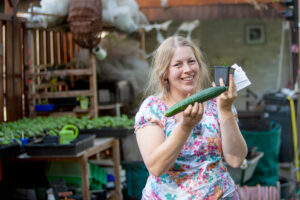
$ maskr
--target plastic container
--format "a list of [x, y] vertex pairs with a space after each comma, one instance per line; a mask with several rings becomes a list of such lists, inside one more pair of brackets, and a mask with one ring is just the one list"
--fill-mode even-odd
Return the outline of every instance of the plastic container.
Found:
[[107, 183], [107, 174], [105, 170], [96, 165], [92, 163], [89, 163], [90, 169], [90, 175], [92, 179], [92, 181], [90, 187], [91, 189], [96, 190], [104, 184], [105, 186]]
[[234, 179], [235, 183], [238, 184], [242, 185], [246, 182], [252, 177], [257, 166], [259, 160], [263, 157], [264, 153], [262, 152], [257, 152], [256, 156], [252, 157], [254, 158], [248, 159], [246, 161], [246, 168], [244, 169], [241, 168], [243, 167], [237, 168], [233, 168], [229, 166], [227, 167], [228, 171], [233, 179]]
[[54, 104], [38, 104], [34, 106], [36, 112], [41, 112], [45, 111], [43, 112], [49, 111], [53, 111], [54, 109]]
[[[70, 186], [81, 187], [81, 171], [80, 164], [76, 162], [51, 162], [46, 172], [46, 175], [49, 182], [61, 179], [64, 179], [67, 185]], [[102, 189], [102, 185], [104, 185], [107, 183], [106, 172], [104, 169], [90, 162], [89, 163], [90, 176], [89, 179], [90, 189], [93, 190], [97, 190]]]
[[[20, 138], [19, 141], [20, 142], [22, 147], [27, 144], [28, 144], [30, 140], [28, 139], [30, 138], [22, 138], [24, 139]], [[15, 139], [12, 140], [14, 141], [12, 142], [17, 143], [17, 140]]]
[[217, 86], [220, 86], [219, 79], [222, 78], [223, 78], [223, 79], [225, 86], [228, 86], [229, 84], [229, 77], [230, 67], [224, 66], [214, 66], [214, 79]]
[[81, 135], [79, 134], [77, 139], [76, 139], [69, 144], [62, 144], [48, 143], [44, 143], [43, 141], [39, 143], [30, 143], [26, 145], [25, 144], [25, 149], [28, 155], [33, 156], [55, 155], [75, 155], [88, 148], [92, 147], [94, 143], [95, 135], [88, 135], [90, 134]]
[[21, 148], [20, 144], [16, 143], [11, 143], [13, 144], [1, 145], [0, 146], [0, 159], [5, 158], [14, 157], [20, 154], [21, 152], [20, 153]]
[[[270, 94], [266, 94], [263, 98], [265, 102], [265, 105], [263, 111], [263, 117], [268, 120], [280, 124], [282, 128], [281, 137], [280, 149], [279, 154], [279, 162], [285, 163], [286, 162], [293, 162], [294, 158], [293, 145], [293, 134], [291, 118], [291, 111], [290, 106], [285, 94], [279, 93], [268, 93]], [[295, 98], [294, 102], [295, 106], [295, 111], [297, 114], [297, 102]]]
[[142, 195], [142, 191], [145, 186], [149, 173], [143, 161], [133, 161], [129, 162], [123, 162], [122, 165], [126, 171], [126, 177], [127, 191], [128, 195], [130, 198], [141, 199]]
[[[258, 184], [266, 186], [273, 186], [277, 183], [279, 176], [279, 162], [278, 158], [280, 145], [281, 125], [273, 122], [269, 122], [269, 129], [263, 130], [258, 130], [256, 131], [251, 129], [251, 123], [248, 131], [246, 121], [240, 129], [243, 136], [246, 142], [248, 147], [257, 147], [257, 152], [263, 152], [264, 156], [260, 159], [256, 167], [253, 176], [245, 184], [250, 186], [254, 186]], [[256, 124], [264, 124], [266, 120], [256, 120]]]

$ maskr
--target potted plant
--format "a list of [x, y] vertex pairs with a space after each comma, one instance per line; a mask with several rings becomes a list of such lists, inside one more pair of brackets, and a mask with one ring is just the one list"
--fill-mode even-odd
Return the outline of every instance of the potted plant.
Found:
[[80, 105], [81, 109], [86, 110], [88, 109], [89, 101], [88, 97], [84, 96], [77, 96], [77, 101], [81, 102], [80, 103]]

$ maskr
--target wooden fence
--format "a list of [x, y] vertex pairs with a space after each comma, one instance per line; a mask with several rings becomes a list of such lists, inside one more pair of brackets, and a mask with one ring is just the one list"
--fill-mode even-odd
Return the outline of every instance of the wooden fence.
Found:
[[26, 34], [25, 22], [18, 18], [8, 15], [0, 14], [0, 95], [0, 122], [7, 121], [13, 121], [23, 117], [26, 113], [25, 100], [24, 96], [25, 92], [24, 72], [25, 68], [27, 62], [25, 49], [27, 49], [26, 40], [27, 37]]

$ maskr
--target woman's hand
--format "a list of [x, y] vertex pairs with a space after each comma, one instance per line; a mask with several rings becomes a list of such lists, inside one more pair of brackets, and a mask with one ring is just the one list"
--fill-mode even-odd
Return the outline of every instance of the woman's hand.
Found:
[[201, 103], [196, 102], [192, 105], [189, 105], [183, 112], [181, 122], [182, 126], [188, 129], [191, 129], [191, 131], [198, 122], [202, 119], [203, 113], [203, 104]]
[[[229, 86], [228, 90], [224, 92], [220, 95], [217, 98], [217, 104], [220, 111], [231, 111], [233, 103], [237, 97], [237, 93], [236, 86], [233, 79], [233, 75], [231, 73], [229, 76]], [[225, 86], [224, 82], [222, 78], [220, 78], [219, 83], [220, 81], [220, 86]], [[213, 85], [215, 88], [216, 84], [213, 82], [212, 86]]]

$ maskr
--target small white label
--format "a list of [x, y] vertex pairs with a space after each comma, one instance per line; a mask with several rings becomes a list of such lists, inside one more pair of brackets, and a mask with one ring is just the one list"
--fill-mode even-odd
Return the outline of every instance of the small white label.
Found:
[[251, 85], [251, 83], [247, 76], [246, 77], [246, 73], [243, 71], [242, 67], [241, 67], [236, 64], [235, 64], [230, 67], [234, 69], [235, 69], [234, 74], [234, 81], [236, 85], [237, 91], [239, 91], [244, 88], [250, 85]]

